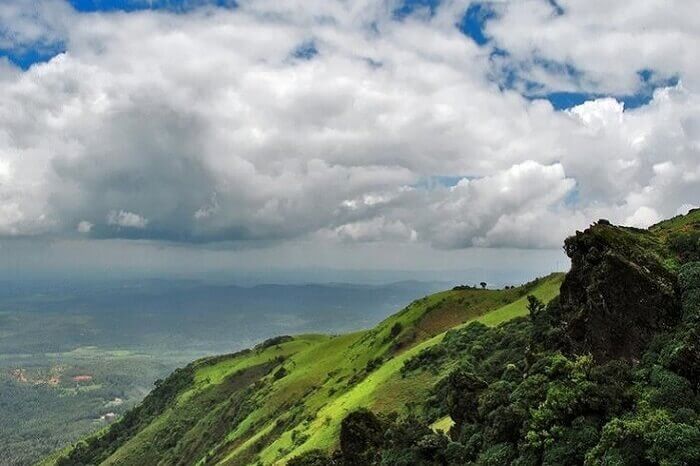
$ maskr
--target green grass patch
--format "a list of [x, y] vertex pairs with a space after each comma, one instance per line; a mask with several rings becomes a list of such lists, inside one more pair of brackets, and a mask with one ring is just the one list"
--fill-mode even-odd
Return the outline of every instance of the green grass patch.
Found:
[[455, 424], [451, 417], [448, 415], [436, 421], [430, 426], [433, 430], [437, 432], [448, 433], [451, 428]]
[[[477, 318], [476, 320], [488, 326], [494, 326], [517, 317], [528, 315], [527, 305], [528, 303], [527, 296], [524, 296], [519, 299], [494, 311]], [[553, 274], [543, 279], [540, 284], [531, 291], [528, 295], [533, 295], [542, 301], [546, 303], [550, 301], [559, 294], [559, 290], [565, 274]]]

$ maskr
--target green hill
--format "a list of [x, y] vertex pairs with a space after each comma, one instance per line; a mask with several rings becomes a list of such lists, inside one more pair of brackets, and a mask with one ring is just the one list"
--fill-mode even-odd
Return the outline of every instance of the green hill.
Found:
[[250, 350], [196, 361], [167, 378], [138, 406], [110, 428], [43, 462], [48, 465], [203, 465], [292, 464], [303, 465], [348, 464], [617, 464], [700, 464], [700, 425], [698, 389], [700, 370], [700, 268], [697, 262], [700, 249], [700, 211], [641, 230], [613, 226], [603, 221], [568, 239], [565, 248], [573, 263], [569, 274], [553, 274], [522, 286], [501, 290], [458, 288], [419, 299], [370, 330], [341, 335], [303, 335], [271, 339]]

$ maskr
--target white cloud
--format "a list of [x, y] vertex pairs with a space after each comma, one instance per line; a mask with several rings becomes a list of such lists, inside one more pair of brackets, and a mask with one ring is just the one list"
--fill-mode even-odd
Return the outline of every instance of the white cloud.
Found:
[[408, 227], [401, 220], [389, 221], [383, 217], [376, 217], [369, 220], [365, 220], [346, 224], [336, 228], [334, 232], [337, 236], [343, 240], [356, 241], [390, 241], [394, 240], [403, 241], [415, 241], [417, 238], [417, 232]]
[[684, 204], [678, 208], [676, 212], [676, 215], [685, 215], [691, 210], [697, 209], [700, 208], [700, 206], [696, 204], [695, 205], [691, 204]]
[[12, 168], [9, 161], [4, 159], [0, 158], [0, 183], [9, 182], [11, 178], [12, 172]]
[[[53, 0], [28, 10], [26, 1], [0, 7], [0, 22], [14, 25], [16, 44], [63, 42], [67, 52], [23, 72], [0, 63], [0, 234], [45, 236], [93, 233], [100, 237], [146, 238], [190, 242], [229, 241], [267, 242], [311, 237], [344, 242], [361, 241], [426, 242], [440, 248], [493, 247], [557, 247], [568, 233], [600, 217], [642, 225], [700, 200], [700, 101], [697, 91], [700, 74], [695, 59], [698, 29], [693, 15], [663, 12], [647, 1], [634, 13], [618, 7], [595, 9], [584, 2], [567, 2], [563, 17], [553, 17], [547, 2], [513, 2], [488, 24], [488, 32], [517, 59], [527, 63], [536, 51], [544, 58], [568, 63], [590, 75], [587, 90], [624, 93], [638, 88], [638, 70], [651, 67], [661, 76], [679, 75], [679, 85], [656, 91], [650, 104], [630, 111], [612, 97], [593, 100], [565, 112], [556, 112], [546, 100], [528, 101], [514, 91], [500, 90], [490, 78], [493, 68], [488, 48], [481, 48], [453, 26], [465, 4], [451, 1], [434, 16], [392, 20], [393, 2], [298, 2], [242, 1], [238, 10], [205, 9], [177, 15], [161, 12], [78, 15], [63, 2]], [[312, 40], [319, 52], [311, 61], [292, 58], [296, 46]], [[456, 186], [421, 187], [421, 179], [446, 176], [463, 178]], [[541, 68], [539, 77], [566, 87], [576, 85]]]
[[82, 234], [86, 234], [91, 232], [94, 226], [91, 222], [85, 221], [84, 220], [79, 222], [76, 228], [77, 231]]
[[[120, 211], [110, 211], [107, 217], [107, 223], [110, 225], [128, 228], [135, 228], [142, 229], [146, 227], [148, 223], [148, 220], [140, 215], [122, 210]], [[80, 222], [79, 226], [86, 226], [84, 222]]]
[[629, 226], [645, 228], [663, 219], [653, 208], [642, 206], [635, 211], [633, 215], [627, 218], [623, 223]]
[[[580, 90], [582, 86], [588, 91], [615, 94], [634, 94], [642, 84], [638, 71], [655, 70], [658, 79], [679, 75], [687, 86], [697, 91], [700, 86], [700, 64], [695, 58], [700, 42], [700, 32], [696, 16], [697, 4], [683, 0], [637, 0], [632, 8], [622, 2], [610, 2], [603, 0], [573, 0], [558, 2], [564, 9], [564, 15], [557, 15], [551, 3], [546, 0], [525, 0], [502, 3], [499, 20], [487, 22], [486, 31], [500, 47], [508, 51], [511, 58], [520, 64], [519, 70], [525, 77], [542, 76], [557, 77], [559, 90]], [[561, 73], [556, 67], [545, 68], [542, 63], [572, 65], [578, 74]]]
[[603, 98], [594, 100], [587, 101], [570, 109], [569, 112], [580, 120], [584, 126], [588, 128], [595, 133], [610, 125], [620, 126], [623, 122], [623, 117], [624, 105], [613, 98]]
[[567, 178], [561, 163], [545, 166], [533, 161], [527, 161], [493, 175], [474, 180], [463, 179], [446, 193], [425, 208], [431, 213], [423, 227], [421, 236], [429, 238], [439, 247], [458, 248], [473, 246], [486, 246], [551, 247], [560, 242], [562, 230], [569, 231], [572, 226], [569, 215], [563, 208], [565, 197], [575, 186], [575, 180]]
[[40, 48], [50, 46], [64, 39], [67, 33], [67, 27], [74, 14], [73, 10], [67, 2], [60, 0], [12, 0], [0, 3], [0, 49], [20, 50], [30, 48]]

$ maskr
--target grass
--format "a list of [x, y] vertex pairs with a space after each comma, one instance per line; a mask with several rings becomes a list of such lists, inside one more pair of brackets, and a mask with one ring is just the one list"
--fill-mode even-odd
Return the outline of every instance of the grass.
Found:
[[324, 335], [300, 335], [294, 339], [277, 345], [271, 346], [260, 351], [255, 350], [250, 353], [240, 355], [231, 359], [227, 359], [215, 364], [209, 364], [203, 365], [196, 370], [195, 375], [195, 384], [218, 384], [228, 375], [254, 365], [260, 364], [276, 357], [285, 357], [303, 350], [304, 349], [329, 340], [331, 337]]
[[696, 209], [691, 211], [686, 215], [679, 215], [651, 226], [649, 229], [652, 232], [663, 241], [666, 242], [671, 235], [675, 233], [686, 233], [700, 229], [700, 209]]
[[345, 393], [329, 401], [315, 416], [314, 420], [306, 427], [305, 432], [310, 435], [308, 440], [302, 445], [293, 449], [280, 457], [279, 450], [285, 451], [289, 445], [285, 437], [281, 437], [262, 452], [260, 456], [264, 464], [282, 462], [311, 449], [327, 449], [335, 444], [338, 434], [341, 420], [350, 412], [359, 408], [370, 406], [383, 385], [394, 376], [398, 374], [405, 361], [422, 350], [439, 342], [443, 336], [443, 333], [417, 345], [386, 362], [360, 382]]
[[[517, 317], [528, 315], [527, 304], [527, 296], [524, 296], [519, 299], [494, 311], [477, 318], [476, 320], [488, 326], [494, 326]], [[546, 303], [550, 301], [559, 294], [559, 289], [563, 280], [564, 274], [553, 274], [541, 280], [540, 284], [529, 293]]]
[[452, 427], [455, 424], [451, 417], [448, 415], [434, 422], [431, 427], [434, 431], [439, 432], [447, 433]]

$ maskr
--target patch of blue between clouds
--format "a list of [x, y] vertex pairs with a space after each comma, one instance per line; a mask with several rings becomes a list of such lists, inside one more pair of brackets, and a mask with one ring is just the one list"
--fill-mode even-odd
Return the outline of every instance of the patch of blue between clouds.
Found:
[[313, 41], [305, 41], [299, 45], [293, 50], [292, 55], [294, 58], [304, 60], [309, 60], [316, 56], [319, 53]]
[[33, 48], [5, 49], [0, 49], [0, 57], [5, 57], [16, 66], [26, 71], [32, 64], [46, 62], [57, 55], [65, 51], [63, 44], [57, 44], [51, 47]]
[[418, 11], [427, 11], [430, 16], [434, 15], [436, 10], [440, 3], [440, 0], [405, 0], [393, 12], [394, 18], [401, 20], [410, 15]]
[[[528, 80], [520, 75], [518, 65], [509, 60], [510, 56], [507, 50], [493, 46], [490, 55], [490, 59], [496, 71], [492, 74], [492, 79], [497, 82], [501, 90], [512, 90], [516, 89], [528, 100], [545, 99], [549, 101], [555, 110], [566, 110], [581, 104], [587, 101], [605, 97], [611, 97], [623, 103], [626, 110], [634, 109], [648, 104], [651, 100], [656, 89], [666, 87], [671, 87], [677, 85], [679, 80], [678, 76], [660, 77], [651, 69], [642, 69], [637, 72], [639, 84], [636, 93], [620, 95], [577, 91], [557, 91], [545, 92], [544, 84]], [[491, 10], [482, 11], [483, 4], [472, 4], [459, 27], [463, 32], [471, 37], [477, 44], [483, 45], [490, 41], [484, 34], [483, 29], [486, 22], [495, 16], [495, 12]], [[561, 63], [535, 56], [532, 65], [543, 69], [549, 73], [565, 77], [570, 82], [576, 86], [583, 87], [585, 74], [569, 63]], [[555, 9], [554, 13], [558, 15], [564, 14], [564, 10], [554, 1], [549, 1]]]
[[123, 11], [128, 12], [142, 10], [164, 10], [173, 12], [184, 13], [203, 6], [214, 6], [224, 8], [236, 8], [238, 3], [234, 0], [69, 0], [69, 2], [78, 12], [119, 11]]
[[664, 87], [671, 87], [678, 84], [678, 77], [674, 76], [667, 78], [656, 78], [652, 70], [645, 69], [638, 72], [640, 83], [639, 90], [633, 94], [625, 95], [608, 95], [595, 93], [575, 92], [552, 92], [539, 96], [526, 97], [533, 99], [538, 98], [546, 98], [556, 110], [565, 110], [581, 104], [589, 100], [606, 97], [612, 97], [619, 101], [623, 102], [626, 110], [634, 109], [648, 104], [651, 100], [656, 89]]
[[482, 46], [488, 43], [490, 39], [485, 34], [484, 29], [487, 21], [497, 16], [496, 13], [490, 2], [474, 3], [470, 5], [457, 26], [461, 32], [471, 38], [477, 45]]
[[[519, 85], [524, 96], [531, 100], [541, 98], [547, 99], [556, 110], [565, 110], [581, 104], [586, 101], [608, 96], [623, 102], [626, 109], [633, 109], [648, 104], [653, 97], [654, 90], [660, 87], [675, 86], [678, 82], [678, 76], [664, 79], [656, 79], [652, 70], [642, 70], [638, 72], [640, 83], [639, 90], [633, 94], [627, 95], [609, 95], [581, 92], [558, 91], [541, 94], [542, 84], [524, 79], [519, 76], [517, 68], [508, 62], [509, 55], [507, 51], [494, 46], [490, 56], [491, 60], [498, 60], [503, 63], [498, 72], [493, 78], [498, 82], [501, 90], [512, 89]], [[480, 46], [486, 46], [492, 40], [485, 34], [485, 26], [488, 21], [497, 17], [497, 13], [494, 2], [478, 2], [470, 4], [461, 20], [457, 25], [458, 29]], [[556, 62], [540, 58], [536, 58], [533, 63], [551, 73], [562, 75], [574, 83], [580, 83], [584, 77], [582, 72], [569, 64]], [[553, 15], [560, 16], [565, 14], [565, 10], [557, 0], [546, 0], [552, 8]]]
[[433, 176], [427, 176], [423, 177], [417, 182], [410, 186], [417, 189], [433, 190], [439, 188], [449, 188], [457, 185], [459, 181], [465, 178], [470, 180], [478, 178], [471, 176], [450, 176], [437, 175]]
[[565, 206], [570, 207], [574, 207], [578, 204], [580, 197], [580, 193], [578, 189], [579, 188], [574, 188], [567, 193], [564, 199], [564, 202]]
[[[476, 43], [481, 46], [489, 42], [490, 39], [486, 36], [484, 31], [485, 25], [488, 20], [496, 17], [496, 11], [493, 2], [487, 1], [483, 2], [475, 2], [470, 4], [462, 18], [456, 25], [460, 31], [472, 39]], [[441, 2], [438, 0], [404, 0], [393, 12], [394, 18], [400, 20], [417, 12], [427, 12], [430, 16], [434, 15]], [[552, 0], [555, 6], [557, 4]]]

